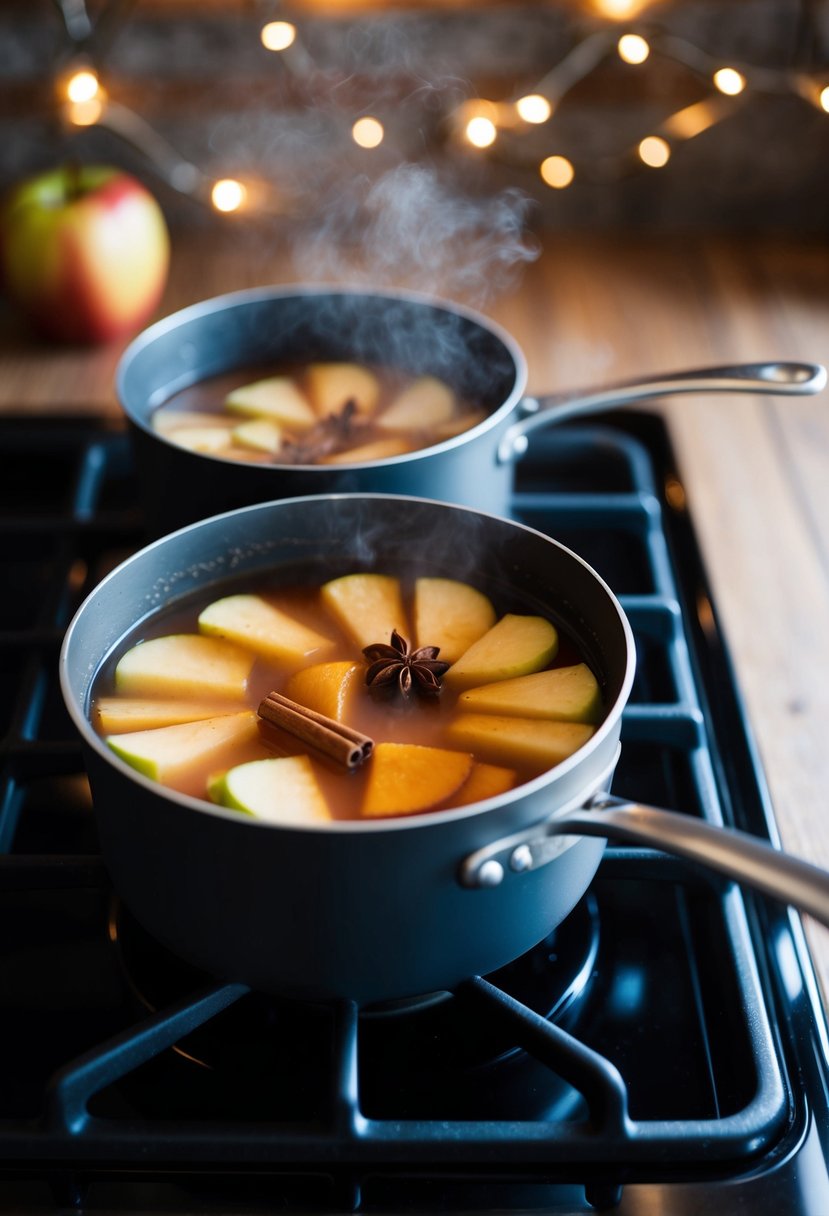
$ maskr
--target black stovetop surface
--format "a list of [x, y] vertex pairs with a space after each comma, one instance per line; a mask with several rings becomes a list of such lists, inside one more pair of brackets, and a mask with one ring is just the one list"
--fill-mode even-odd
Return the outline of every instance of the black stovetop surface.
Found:
[[[4, 743], [0, 785], [0, 1210], [12, 1212], [532, 1211], [569, 1213], [614, 1206], [617, 1211], [829, 1213], [826, 1031], [799, 920], [792, 912], [654, 851], [609, 848], [588, 894], [570, 918], [529, 954], [502, 971], [400, 1009], [301, 1006], [214, 981], [173, 958], [143, 933], [113, 892], [98, 854], [95, 821], [76, 737], [59, 695], [57, 661], [63, 631], [89, 588], [143, 541], [128, 440], [118, 425], [73, 420], [19, 421], [0, 422], [3, 596], [0, 600], [0, 718]], [[629, 413], [535, 439], [518, 472], [512, 514], [582, 553], [619, 595], [634, 627], [638, 677], [623, 723], [623, 749], [614, 791], [776, 839], [773, 817], [702, 568], [681, 483], [662, 423], [653, 415]]]

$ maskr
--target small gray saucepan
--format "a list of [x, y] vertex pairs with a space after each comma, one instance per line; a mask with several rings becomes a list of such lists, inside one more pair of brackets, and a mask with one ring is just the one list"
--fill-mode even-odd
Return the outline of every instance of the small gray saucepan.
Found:
[[[175, 953], [220, 978], [245, 982], [259, 989], [307, 998], [348, 998], [369, 1003], [446, 990], [472, 975], [492, 972], [538, 943], [567, 915], [589, 886], [609, 837], [652, 844], [692, 858], [794, 904], [829, 924], [829, 875], [750, 838], [687, 816], [619, 802], [607, 793], [618, 753], [622, 712], [632, 687], [635, 659], [631, 627], [614, 595], [586, 561], [551, 538], [520, 524], [455, 505], [395, 495], [332, 495], [283, 500], [241, 509], [191, 525], [143, 548], [108, 575], [84, 601], [66, 633], [60, 660], [62, 692], [83, 744], [104, 858], [117, 891], [144, 927]], [[172, 792], [131, 769], [111, 751], [89, 723], [88, 708], [95, 677], [136, 626], [163, 607], [262, 582], [318, 582], [356, 569], [465, 578], [486, 590], [499, 608], [542, 613], [573, 635], [604, 689], [605, 718], [589, 741], [563, 763], [510, 792], [470, 806], [414, 816], [291, 827], [276, 826]]]
[[[526, 397], [526, 359], [514, 339], [484, 316], [460, 306], [409, 293], [297, 287], [252, 289], [204, 301], [165, 318], [138, 336], [125, 351], [118, 368], [117, 392], [131, 431], [149, 534], [156, 535], [216, 513], [257, 502], [300, 495], [336, 492], [373, 492], [418, 495], [474, 507], [501, 515], [507, 514], [515, 462], [526, 449], [530, 430], [592, 412], [666, 394], [712, 392], [806, 394], [818, 392], [826, 383], [826, 371], [818, 365], [780, 362], [701, 369], [536, 399]], [[413, 375], [431, 374], [448, 383], [460, 397], [484, 409], [484, 418], [472, 428], [425, 449], [358, 464], [251, 464], [182, 448], [152, 428], [153, 411], [177, 392], [225, 373], [317, 361], [346, 361], [388, 366]]]

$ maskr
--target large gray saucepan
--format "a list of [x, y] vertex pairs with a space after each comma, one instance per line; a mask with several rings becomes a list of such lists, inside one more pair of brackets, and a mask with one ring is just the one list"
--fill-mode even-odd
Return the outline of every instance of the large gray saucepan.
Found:
[[[702, 861], [795, 904], [829, 923], [829, 875], [740, 835], [683, 815], [617, 803], [607, 792], [618, 753], [622, 711], [631, 690], [635, 661], [631, 628], [614, 594], [586, 562], [556, 541], [522, 525], [462, 507], [402, 496], [334, 495], [286, 500], [244, 508], [197, 523], [149, 545], [111, 572], [84, 601], [67, 631], [60, 659], [63, 695], [83, 743], [104, 858], [117, 891], [144, 927], [174, 952], [219, 977], [295, 996], [376, 1002], [449, 989], [466, 977], [493, 971], [537, 944], [567, 915], [588, 887], [609, 836], [655, 844]], [[540, 611], [574, 634], [603, 686], [607, 716], [590, 741], [561, 765], [507, 794], [458, 809], [378, 821], [341, 821], [299, 828], [274, 826], [169, 791], [131, 769], [111, 752], [89, 724], [88, 705], [96, 674], [135, 625], [167, 604], [213, 595], [221, 586], [254, 584], [265, 576], [289, 583], [319, 581], [357, 568], [466, 577], [489, 592], [498, 608]]]
[[[297, 287], [252, 289], [207, 300], [165, 318], [138, 336], [124, 352], [117, 373], [117, 393], [132, 433], [149, 531], [153, 536], [216, 513], [252, 503], [298, 495], [348, 491], [411, 494], [467, 505], [502, 515], [507, 514], [515, 460], [524, 452], [530, 430], [584, 414], [670, 393], [731, 392], [805, 394], [818, 392], [826, 383], [826, 370], [814, 364], [776, 362], [694, 370], [537, 399], [526, 397], [526, 360], [516, 341], [483, 315], [459, 306], [410, 293]], [[480, 405], [487, 413], [479, 425], [429, 448], [380, 460], [347, 466], [274, 464], [253, 465], [183, 449], [152, 429], [152, 411], [180, 390], [219, 374], [269, 365], [344, 360], [391, 366], [413, 374], [431, 374], [448, 382], [460, 396]]]

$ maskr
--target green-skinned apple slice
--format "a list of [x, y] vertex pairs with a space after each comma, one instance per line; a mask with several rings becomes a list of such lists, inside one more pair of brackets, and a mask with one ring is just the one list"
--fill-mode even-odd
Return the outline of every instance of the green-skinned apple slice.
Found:
[[239, 594], [221, 598], [208, 605], [199, 616], [198, 623], [202, 634], [226, 640], [245, 647], [268, 660], [294, 662], [330, 650], [334, 645], [334, 641], [303, 624], [273, 604], [259, 596], [251, 594]]
[[452, 664], [496, 623], [496, 615], [489, 598], [472, 586], [452, 579], [435, 577], [423, 577], [416, 580], [414, 594], [414, 629], [416, 646], [439, 646], [439, 659]]
[[231, 434], [233, 442], [244, 448], [275, 455], [282, 447], [282, 429], [276, 421], [268, 418], [255, 418], [241, 423], [233, 428]]
[[472, 751], [495, 764], [533, 767], [538, 769], [549, 768], [561, 762], [588, 741], [596, 729], [589, 724], [543, 720], [486, 714], [462, 713], [450, 723], [447, 733], [448, 740], [452, 745]]
[[269, 418], [293, 430], [306, 430], [315, 424], [316, 416], [309, 402], [291, 378], [283, 376], [276, 376], [257, 381], [240, 387], [229, 393], [225, 399], [225, 408], [232, 413], [257, 418]]
[[221, 638], [211, 638], [195, 634], [176, 634], [160, 637], [139, 643], [124, 654], [117, 664], [115, 672], [115, 687], [120, 694], [132, 696], [187, 697], [203, 700], [208, 697], [240, 699], [245, 695], [248, 677], [254, 662], [253, 653]]
[[459, 690], [529, 674], [541, 670], [551, 662], [558, 650], [558, 635], [554, 626], [544, 618], [530, 615], [507, 614], [467, 649], [443, 677], [448, 687]]
[[216, 803], [268, 822], [283, 824], [299, 824], [314, 822], [330, 822], [332, 818], [325, 799], [316, 779], [310, 759], [304, 755], [259, 759], [238, 765], [210, 779], [208, 783], [208, 795]]
[[377, 424], [385, 429], [421, 431], [448, 422], [454, 415], [456, 402], [455, 395], [446, 383], [432, 376], [422, 376], [411, 382], [377, 417]]
[[330, 581], [321, 587], [321, 602], [350, 639], [361, 649], [375, 643], [389, 644], [392, 631], [396, 629], [401, 635], [410, 639], [400, 583], [397, 577], [373, 573], [354, 573]]
[[224, 705], [215, 701], [208, 702], [186, 698], [172, 699], [159, 699], [119, 696], [103, 696], [96, 699], [92, 709], [92, 719], [103, 734], [109, 734], [150, 729], [240, 712], [238, 702]]
[[462, 786], [469, 776], [473, 762], [471, 754], [415, 744], [381, 742], [376, 745], [370, 764], [361, 814], [365, 817], [408, 815], [428, 810], [445, 802]]
[[299, 704], [339, 722], [348, 722], [350, 707], [357, 691], [364, 683], [364, 669], [361, 665], [345, 660], [311, 665], [298, 671], [289, 679], [285, 691], [286, 696]]
[[352, 363], [320, 363], [310, 365], [307, 371], [306, 382], [309, 397], [316, 413], [321, 417], [340, 412], [349, 400], [354, 402], [359, 413], [368, 415], [373, 413], [379, 400], [380, 384], [375, 374], [364, 366]]
[[460, 694], [458, 708], [465, 711], [520, 716], [531, 718], [590, 723], [597, 722], [601, 709], [601, 692], [595, 676], [585, 663], [557, 668], [469, 689]]
[[222, 756], [236, 750], [241, 745], [253, 742], [259, 738], [257, 715], [252, 711], [238, 713], [151, 729], [114, 734], [106, 737], [106, 742], [113, 752], [140, 773], [162, 783], [178, 782], [207, 763], [221, 763]]

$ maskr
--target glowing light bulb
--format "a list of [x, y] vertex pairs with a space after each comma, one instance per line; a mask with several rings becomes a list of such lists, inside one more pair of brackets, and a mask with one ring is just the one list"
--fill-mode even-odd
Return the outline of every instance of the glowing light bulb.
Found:
[[247, 193], [243, 184], [234, 179], [222, 179], [214, 183], [211, 193], [211, 201], [216, 210], [227, 213], [238, 210], [244, 205]]
[[819, 93], [819, 105], [825, 112], [829, 113], [829, 86], [825, 86]]
[[724, 67], [715, 72], [713, 76], [713, 81], [718, 90], [726, 95], [735, 96], [741, 93], [746, 88], [746, 79], [738, 70], [728, 67]]
[[484, 148], [492, 145], [497, 137], [497, 129], [492, 119], [479, 115], [470, 119], [465, 128], [465, 135], [469, 143], [478, 148]]
[[267, 49], [273, 51], [284, 51], [293, 44], [297, 33], [296, 28], [292, 23], [285, 21], [272, 21], [264, 25], [260, 33], [260, 38], [263, 46]]
[[544, 182], [554, 189], [563, 189], [570, 185], [575, 175], [573, 164], [565, 157], [560, 155], [552, 155], [544, 160], [540, 166], [539, 172]]
[[594, 0], [594, 6], [600, 15], [615, 20], [629, 19], [634, 16], [645, 6], [646, 0]]
[[624, 34], [617, 43], [617, 50], [621, 59], [628, 64], [637, 65], [645, 62], [650, 53], [650, 46], [644, 37], [636, 34]]
[[375, 118], [368, 116], [356, 120], [352, 128], [352, 137], [355, 143], [364, 148], [375, 148], [383, 141], [385, 132], [382, 123]]
[[548, 99], [538, 94], [532, 94], [521, 98], [516, 103], [516, 111], [524, 121], [533, 124], [540, 124], [546, 122], [552, 114], [552, 106]]
[[91, 100], [96, 97], [100, 89], [100, 85], [97, 75], [89, 69], [82, 69], [71, 75], [66, 84], [66, 96], [70, 102], [80, 104]]
[[81, 102], [72, 102], [68, 107], [68, 115], [70, 122], [77, 126], [91, 126], [98, 122], [103, 112], [103, 105], [100, 97], [94, 97]]
[[647, 136], [638, 144], [638, 153], [643, 163], [649, 167], [656, 168], [664, 167], [670, 159], [671, 151], [669, 144], [663, 139], [657, 136]]

